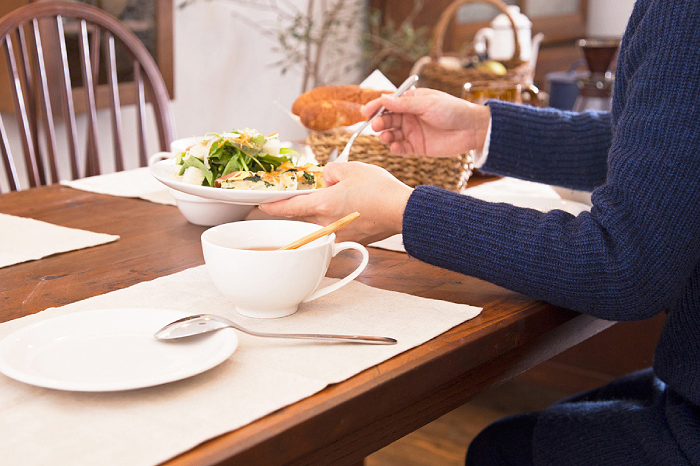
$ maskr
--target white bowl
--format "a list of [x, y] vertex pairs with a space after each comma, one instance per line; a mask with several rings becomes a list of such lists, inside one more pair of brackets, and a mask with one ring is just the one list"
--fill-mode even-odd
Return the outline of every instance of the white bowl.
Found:
[[172, 141], [170, 145], [170, 151], [174, 154], [185, 151], [191, 146], [204, 138], [187, 137], [189, 138], [183, 138]]
[[244, 220], [253, 209], [255, 205], [243, 205], [230, 203], [208, 199], [174, 190], [171, 189], [171, 194], [175, 200], [178, 208], [185, 218], [191, 223], [202, 226], [214, 226], [237, 221]]
[[[231, 203], [202, 197], [182, 192], [174, 189], [170, 189], [171, 194], [175, 200], [178, 208], [185, 218], [191, 223], [202, 226], [214, 226], [226, 223], [244, 220], [250, 212], [254, 209], [255, 205], [244, 205]], [[172, 157], [175, 153], [184, 151], [190, 146], [196, 142], [196, 138], [192, 137], [172, 141], [170, 147], [171, 153], [162, 152], [152, 156], [149, 165], [152, 165], [161, 159]]]

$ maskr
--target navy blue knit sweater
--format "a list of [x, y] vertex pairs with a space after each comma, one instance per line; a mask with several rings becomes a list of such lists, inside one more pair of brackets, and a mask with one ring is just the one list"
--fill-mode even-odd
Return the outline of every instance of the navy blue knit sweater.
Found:
[[[640, 383], [632, 404], [612, 402], [609, 394], [581, 409], [581, 403], [555, 406], [538, 426], [535, 450], [536, 464], [578, 465], [595, 464], [700, 464], [700, 215], [700, 0], [638, 0], [621, 44], [611, 113], [575, 113], [526, 107], [491, 101], [493, 127], [489, 154], [484, 171], [573, 188], [593, 190], [591, 211], [574, 216], [557, 210], [546, 213], [488, 202], [422, 185], [411, 196], [404, 215], [403, 240], [408, 253], [427, 262], [496, 283], [529, 296], [609, 320], [640, 320], [667, 311], [666, 322], [655, 353], [652, 379]], [[624, 389], [613, 398], [626, 398]], [[629, 380], [620, 385], [631, 391]]]

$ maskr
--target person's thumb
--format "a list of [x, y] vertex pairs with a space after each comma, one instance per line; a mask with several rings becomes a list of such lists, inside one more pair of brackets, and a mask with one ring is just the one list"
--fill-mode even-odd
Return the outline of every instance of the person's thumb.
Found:
[[331, 162], [325, 165], [323, 175], [324, 173], [324, 181], [327, 188], [341, 181], [342, 179], [347, 178], [354, 168], [355, 162]]

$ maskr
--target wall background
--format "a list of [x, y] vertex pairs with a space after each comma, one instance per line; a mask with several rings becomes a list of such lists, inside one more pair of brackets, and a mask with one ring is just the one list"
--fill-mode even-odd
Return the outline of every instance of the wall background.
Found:
[[605, 0], [588, 0], [588, 32], [589, 36], [622, 36], [628, 19], [631, 14], [635, 0], [617, 0], [613, 1]]
[[[281, 77], [279, 69], [270, 66], [276, 59], [270, 52], [273, 42], [231, 16], [232, 10], [241, 8], [223, 2], [198, 4], [181, 10], [175, 8], [175, 55], [176, 97], [173, 103], [177, 137], [187, 137], [214, 130], [247, 127], [256, 128], [263, 132], [279, 131], [282, 139], [303, 139], [307, 132], [286, 115], [301, 87], [301, 75], [296, 71]], [[606, 36], [622, 36], [635, 0], [589, 0], [589, 35]], [[346, 76], [346, 82], [355, 82], [362, 77], [357, 74]], [[303, 7], [307, 0], [292, 0], [293, 4]]]

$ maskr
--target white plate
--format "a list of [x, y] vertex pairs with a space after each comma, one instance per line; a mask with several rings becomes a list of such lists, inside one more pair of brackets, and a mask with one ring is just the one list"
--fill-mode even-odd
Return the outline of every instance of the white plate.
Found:
[[16, 380], [29, 384], [53, 389], [92, 392], [128, 390], [163, 384], [196, 375], [214, 367], [226, 360], [236, 349], [238, 341], [234, 329], [225, 329], [209, 334], [177, 341], [166, 342], [155, 339], [154, 333], [168, 323], [188, 315], [184, 312], [160, 309], [123, 308], [85, 311], [48, 319], [16, 330], [0, 342], [0, 372]]
[[210, 199], [245, 205], [256, 205], [267, 202], [272, 202], [290, 198], [298, 195], [312, 193], [314, 190], [272, 191], [244, 190], [225, 189], [196, 185], [182, 182], [176, 179], [176, 175], [179, 171], [181, 167], [175, 164], [174, 159], [170, 158], [151, 164], [150, 169], [153, 176], [161, 182], [173, 189], [186, 193]]

